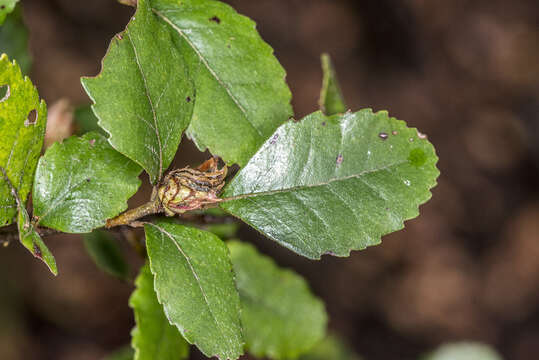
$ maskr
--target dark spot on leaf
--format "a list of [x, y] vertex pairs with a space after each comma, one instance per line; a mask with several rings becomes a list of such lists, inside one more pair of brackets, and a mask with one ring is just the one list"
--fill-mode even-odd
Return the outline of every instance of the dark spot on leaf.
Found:
[[94, 145], [96, 141], [95, 139], [91, 139], [89, 142], [90, 145], [93, 146], [94, 146]]
[[336, 159], [336, 162], [337, 166], [340, 166], [343, 161], [343, 155], [341, 154], [339, 154]]
[[209, 20], [218, 24], [222, 23], [221, 22], [220, 18], [216, 17], [218, 16], [213, 16], [213, 17], [209, 19]]
[[322, 126], [326, 126], [326, 122], [325, 121], [321, 123]]
[[0, 8], [2, 10], [6, 9], [5, 8], [5, 5], [1, 5]]
[[87, 177], [86, 182], [90, 182], [91, 180], [92, 179], [88, 178]]
[[187, 103], [191, 102], [191, 97], [189, 96], [186, 97], [186, 102], [189, 102]]
[[231, 46], [230, 44], [229, 44], [227, 44], [227, 48], [229, 48], [230, 50]]
[[6, 84], [7, 85], [1, 85], [0, 88], [0, 103], [9, 99], [10, 95], [10, 86]]
[[277, 132], [272, 138], [270, 141], [270, 145], [271, 143], [272, 145], [276, 143], [277, 139], [279, 138], [279, 134]]
[[414, 148], [410, 153], [408, 159], [413, 166], [419, 167], [423, 165], [424, 165], [427, 160], [427, 156], [423, 150], [419, 148]]
[[38, 245], [34, 243], [33, 246], [33, 252], [34, 256], [40, 259], [42, 259], [42, 254], [41, 250]]
[[397, 135], [398, 133], [395, 129], [393, 132], [392, 130], [392, 135]]
[[31, 125], [35, 125], [37, 122], [38, 118], [38, 114], [36, 110], [34, 109], [30, 111], [27, 118], [24, 123], [24, 126], [27, 127]]
[[384, 132], [380, 132], [378, 136], [383, 140], [386, 140], [388, 138], [388, 134]]

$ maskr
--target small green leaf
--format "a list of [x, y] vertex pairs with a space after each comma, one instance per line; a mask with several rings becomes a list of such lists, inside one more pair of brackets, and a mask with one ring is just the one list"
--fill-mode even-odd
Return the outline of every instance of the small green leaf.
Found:
[[148, 0], [139, 0], [137, 11], [125, 31], [114, 38], [103, 61], [102, 73], [93, 78], [83, 78], [82, 83], [86, 91], [95, 103], [93, 109], [99, 120], [99, 125], [110, 135], [109, 141], [114, 148], [142, 166], [149, 175], [152, 183], [156, 183], [173, 159], [184, 131], [188, 124], [192, 114], [194, 91], [182, 55], [172, 43], [171, 32], [168, 26], [157, 19], [150, 9]]
[[502, 360], [502, 357], [492, 348], [486, 345], [475, 343], [466, 343], [456, 343], [443, 345], [431, 354], [423, 358], [425, 360]]
[[21, 206], [19, 210], [17, 223], [19, 232], [19, 239], [23, 246], [27, 249], [37, 258], [43, 261], [54, 275], [58, 275], [57, 265], [54, 257], [51, 252], [45, 244], [31, 222], [28, 214], [25, 208]]
[[67, 139], [62, 143], [54, 143], [39, 161], [34, 184], [33, 195], [34, 215], [41, 225], [69, 233], [86, 233], [105, 225], [106, 220], [115, 216], [127, 208], [127, 201], [137, 190], [140, 185], [140, 181], [137, 177], [141, 170], [139, 166], [113, 149], [104, 137], [96, 133], [88, 133], [81, 137], [74, 136]]
[[13, 11], [15, 7], [19, 0], [0, 0], [0, 25], [2, 25], [7, 15]]
[[[28, 77], [24, 77], [15, 61], [11, 62], [4, 53], [0, 58], [0, 166], [7, 172], [7, 177], [16, 189], [24, 207], [31, 187], [37, 162], [43, 143], [47, 114], [45, 102], [39, 99], [38, 93]], [[12, 223], [17, 211], [16, 199], [12, 194], [8, 182], [0, 175], [0, 227]]]
[[299, 360], [357, 360], [361, 359], [346, 345], [340, 339], [333, 335], [329, 335], [321, 341], [314, 346], [311, 350], [300, 357]]
[[243, 352], [243, 342], [240, 321], [240, 305], [239, 296], [235, 287], [228, 247], [216, 236], [205, 231], [173, 223], [166, 220], [161, 220], [154, 224], [145, 225], [147, 249], [152, 272], [155, 276], [155, 288], [159, 301], [164, 307], [166, 316], [172, 324], [176, 325], [188, 343], [194, 344], [208, 357], [216, 356], [222, 359], [237, 359]]
[[136, 325], [132, 332], [132, 346], [135, 350], [134, 360], [180, 360], [188, 358], [189, 350], [189, 346], [180, 333], [177, 328], [170, 324], [163, 311], [163, 307], [159, 303], [154, 288], [154, 278], [147, 264], [141, 268], [140, 273], [136, 280], [136, 289], [129, 300], [130, 307], [134, 310]]
[[308, 350], [325, 336], [327, 317], [323, 303], [311, 293], [305, 280], [293, 271], [280, 269], [271, 258], [261, 255], [252, 245], [235, 241], [228, 242], [237, 282], [242, 308], [241, 318], [244, 329], [247, 351], [258, 357], [267, 357], [273, 359], [293, 359]]
[[108, 232], [100, 230], [94, 230], [92, 233], [84, 235], [84, 244], [87, 252], [100, 269], [109, 274], [124, 280], [128, 278], [129, 268], [114, 238]]
[[327, 115], [333, 115], [346, 112], [346, 107], [343, 96], [341, 92], [336, 73], [334, 69], [330, 58], [328, 54], [321, 54], [321, 60], [323, 72], [323, 82], [319, 100], [319, 106], [323, 113]]
[[200, 0], [150, 0], [155, 13], [175, 31], [177, 44], [189, 67], [190, 75], [196, 86], [196, 99], [192, 119], [187, 132], [201, 150], [207, 148], [228, 163], [246, 164], [249, 159], [276, 128], [292, 116], [291, 93], [285, 81], [285, 72], [273, 54], [272, 48], [261, 39], [252, 20], [240, 15], [228, 5], [218, 1]]
[[[0, 54], [3, 53], [7, 54], [10, 58], [16, 60], [20, 67], [23, 74], [28, 74], [31, 66], [31, 58], [28, 47], [28, 31], [23, 21], [21, 7], [17, 6], [13, 12], [6, 19], [4, 23], [0, 28]], [[3, 94], [1, 94], [0, 97], [1, 98]]]
[[133, 349], [129, 346], [125, 346], [125, 347], [119, 349], [110, 354], [101, 360], [133, 360], [134, 358], [134, 353]]
[[403, 221], [418, 216], [418, 206], [431, 198], [430, 190], [435, 184], [439, 172], [436, 167], [437, 158], [433, 146], [415, 129], [406, 127], [404, 122], [388, 116], [387, 112], [373, 113], [369, 108], [358, 112], [328, 117], [319, 112], [309, 115], [300, 122], [289, 122], [280, 127], [228, 186], [223, 195], [226, 201], [221, 205], [225, 210], [243, 220], [267, 236], [301, 255], [317, 260], [322, 255], [348, 256], [351, 251], [380, 243], [381, 236], [403, 228]]

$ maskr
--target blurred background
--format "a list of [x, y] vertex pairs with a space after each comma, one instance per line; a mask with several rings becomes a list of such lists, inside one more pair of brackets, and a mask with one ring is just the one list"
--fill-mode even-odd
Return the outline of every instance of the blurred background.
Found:
[[[330, 317], [329, 327], [368, 360], [413, 359], [445, 341], [474, 340], [493, 345], [507, 360], [533, 360], [539, 357], [539, 108], [539, 3], [535, 0], [454, 0], [450, 1], [398, 0], [231, 0], [226, 2], [256, 21], [261, 35], [273, 48], [287, 72], [297, 119], [315, 110], [321, 84], [320, 53], [327, 52], [332, 56], [347, 103], [354, 110], [366, 107], [389, 112], [427, 135], [438, 151], [441, 174], [431, 202], [421, 207], [421, 217], [407, 222], [404, 230], [383, 238], [382, 244], [342, 259], [325, 256], [320, 262], [305, 260], [243, 226], [239, 236], [307, 278], [314, 292], [325, 301]], [[129, 342], [134, 319], [126, 301], [134, 287], [102, 273], [87, 255], [80, 237], [64, 235], [46, 238], [58, 262], [60, 274], [56, 279], [20, 246], [13, 244], [0, 250], [0, 359], [79, 360], [96, 359]], [[80, 84], [80, 76], [97, 74], [110, 39], [124, 28], [134, 10], [110, 0], [77, 1], [67, 0], [23, 0], [23, 19], [29, 29], [33, 64], [30, 74], [45, 102], [60, 109], [90, 103]], [[196, 165], [207, 157], [184, 140], [174, 165]], [[140, 261], [129, 245], [120, 243], [135, 273]], [[146, 183], [130, 204], [134, 206], [147, 199], [149, 188]]]

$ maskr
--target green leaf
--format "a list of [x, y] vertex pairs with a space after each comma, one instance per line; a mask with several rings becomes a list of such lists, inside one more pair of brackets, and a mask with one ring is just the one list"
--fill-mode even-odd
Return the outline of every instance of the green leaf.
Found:
[[92, 233], [84, 235], [84, 243], [86, 250], [92, 259], [100, 269], [109, 274], [124, 280], [128, 279], [129, 268], [114, 238], [108, 232], [100, 230], [94, 230]]
[[35, 257], [43, 261], [54, 275], [58, 275], [57, 265], [54, 257], [51, 252], [45, 244], [33, 225], [30, 221], [29, 216], [25, 208], [19, 209], [18, 221], [19, 239], [23, 246], [29, 250]]
[[359, 357], [345, 344], [341, 340], [335, 336], [330, 335], [315, 345], [310, 351], [303, 355], [298, 359], [303, 360], [329, 360], [327, 359], [336, 360], [359, 360]]
[[13, 11], [15, 7], [19, 0], [0, 0], [0, 25], [2, 25], [7, 15]]
[[[12, 64], [4, 53], [0, 58], [0, 167], [4, 168], [8, 178], [15, 187], [24, 207], [28, 194], [31, 189], [37, 162], [43, 143], [47, 114], [45, 101], [40, 101], [38, 93], [28, 77], [24, 77], [15, 61]], [[4, 178], [0, 176], [0, 227], [12, 223], [17, 211], [16, 199], [11, 193], [10, 186]]]
[[194, 91], [181, 53], [172, 44], [171, 33], [167, 25], [158, 20], [149, 7], [148, 0], [139, 0], [137, 12], [124, 32], [114, 38], [103, 61], [102, 72], [94, 78], [83, 78], [82, 83], [86, 91], [95, 103], [93, 109], [99, 120], [99, 125], [110, 135], [109, 141], [114, 148], [142, 166], [149, 175], [152, 183], [156, 183], [173, 159], [181, 139], [182, 133], [187, 126], [192, 114]]
[[74, 136], [67, 139], [62, 143], [54, 143], [39, 161], [36, 173], [33, 194], [34, 215], [39, 220], [38, 224], [69, 233], [86, 233], [105, 225], [106, 220], [115, 216], [127, 208], [127, 201], [137, 190], [140, 185], [140, 181], [137, 177], [141, 170], [139, 166], [113, 149], [104, 137], [96, 133], [88, 133], [81, 137]]
[[189, 346], [180, 333], [177, 328], [170, 324], [163, 311], [163, 307], [159, 303], [154, 288], [154, 278], [147, 264], [141, 268], [140, 273], [136, 280], [136, 289], [129, 300], [130, 307], [134, 310], [136, 325], [132, 332], [132, 346], [135, 350], [134, 360], [179, 360], [188, 358], [189, 350]]
[[381, 236], [403, 228], [403, 221], [418, 216], [418, 206], [431, 198], [430, 189], [434, 186], [439, 173], [435, 166], [437, 159], [433, 146], [415, 129], [406, 127], [405, 122], [389, 117], [386, 111], [375, 113], [367, 109], [358, 112], [328, 117], [319, 112], [309, 115], [300, 122], [289, 122], [280, 127], [241, 171], [225, 190], [223, 197], [228, 201], [221, 204], [224, 209], [243, 220], [267, 236], [299, 254], [314, 259], [319, 259], [321, 255], [349, 256], [350, 250], [363, 249], [368, 246], [378, 244]]
[[172, 324], [176, 325], [188, 343], [194, 344], [208, 357], [216, 356], [222, 359], [236, 359], [243, 353], [243, 344], [240, 321], [240, 309], [239, 296], [235, 287], [229, 252], [224, 243], [216, 236], [208, 232], [163, 220], [145, 226], [147, 248], [152, 272], [155, 276], [155, 288], [159, 301], [164, 307], [165, 313]]
[[134, 352], [132, 348], [128, 346], [119, 349], [110, 354], [104, 358], [102, 359], [105, 360], [130, 360], [134, 359]]
[[321, 54], [321, 60], [323, 72], [323, 82], [319, 100], [319, 106], [323, 113], [327, 115], [333, 115], [346, 112], [346, 107], [345, 102], [338, 82], [336, 73], [334, 69], [330, 58], [328, 54]]
[[249, 159], [276, 128], [292, 116], [291, 93], [285, 81], [285, 72], [273, 54], [272, 48], [262, 40], [256, 29], [253, 21], [235, 12], [230, 6], [218, 1], [200, 0], [150, 0], [155, 13], [175, 31], [177, 44], [188, 65], [190, 74], [196, 86], [195, 106], [192, 119], [187, 132], [201, 150], [207, 148], [228, 163], [246, 164]]
[[425, 357], [424, 360], [502, 360], [502, 357], [492, 348], [486, 345], [475, 343], [466, 343], [456, 343], [443, 345], [431, 354]]
[[271, 258], [261, 255], [252, 245], [235, 241], [228, 242], [237, 282], [242, 308], [241, 316], [245, 337], [247, 351], [258, 357], [267, 357], [273, 359], [292, 359], [308, 350], [325, 336], [327, 317], [323, 303], [311, 293], [305, 280], [293, 271], [280, 269]]
[[81, 135], [92, 131], [97, 132], [107, 137], [106, 133], [98, 124], [98, 120], [93, 111], [90, 105], [83, 105], [75, 109], [74, 116], [77, 127], [77, 134]]
[[7, 53], [12, 59], [16, 60], [20, 67], [23, 74], [28, 74], [31, 66], [31, 57], [28, 48], [28, 31], [23, 22], [21, 10], [21, 6], [17, 6], [11, 15], [7, 17], [4, 23], [0, 28], [0, 53]]

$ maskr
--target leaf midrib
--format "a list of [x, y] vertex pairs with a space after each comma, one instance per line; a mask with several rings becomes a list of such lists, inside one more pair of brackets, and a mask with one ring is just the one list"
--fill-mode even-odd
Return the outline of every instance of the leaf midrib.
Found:
[[366, 170], [359, 173], [338, 178], [332, 178], [324, 182], [313, 184], [303, 185], [282, 189], [272, 190], [268, 191], [254, 192], [242, 194], [220, 199], [222, 203], [254, 197], [261, 196], [269, 196], [281, 193], [286, 193], [312, 188], [326, 186], [331, 184], [335, 182], [344, 181], [355, 178], [359, 178], [365, 175], [369, 174], [394, 168], [409, 162], [408, 160], [403, 160], [378, 168]]
[[156, 181], [160, 180], [163, 170], [163, 152], [157, 119], [157, 115], [150, 95], [150, 91], [147, 82], [146, 76], [142, 68], [138, 55], [137, 50], [129, 32], [130, 31], [126, 31], [127, 36], [132, 47], [135, 57], [135, 62], [143, 80], [145, 92], [149, 102], [151, 110], [154, 123], [154, 128], [156, 136], [158, 142], [159, 152], [159, 171], [156, 177]]
[[190, 47], [195, 53], [201, 61], [206, 67], [210, 73], [217, 81], [226, 92], [234, 103], [239, 108], [247, 122], [256, 132], [260, 138], [264, 139], [266, 138], [260, 129], [253, 124], [245, 109], [229, 88], [224, 82], [217, 74], [214, 69], [210, 66], [207, 60], [198, 49], [185, 34], [181, 28], [180, 28], [167, 17], [160, 11], [152, 7], [152, 11], [178, 32], [179, 35], [188, 43]]

